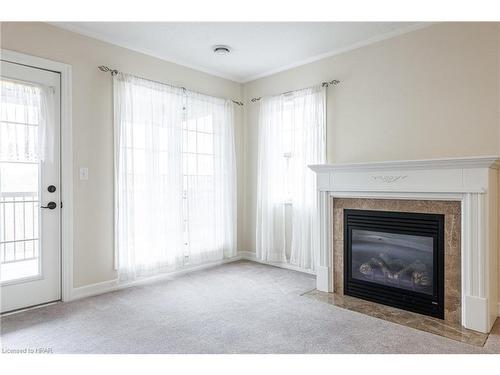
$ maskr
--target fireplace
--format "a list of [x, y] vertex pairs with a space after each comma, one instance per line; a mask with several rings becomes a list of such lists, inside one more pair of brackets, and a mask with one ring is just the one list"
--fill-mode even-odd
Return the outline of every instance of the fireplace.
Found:
[[434, 214], [344, 209], [344, 294], [444, 319], [444, 215]]
[[[445, 215], [444, 259], [445, 265], [444, 286], [439, 277], [433, 279], [436, 300], [434, 311], [444, 309], [444, 321], [457, 323], [466, 328], [485, 333], [489, 333], [498, 315], [499, 299], [497, 284], [498, 269], [497, 264], [498, 171], [500, 164], [497, 156], [418, 160], [388, 161], [364, 163], [310, 165], [317, 176], [319, 238], [314, 244], [317, 255], [316, 274], [317, 291], [344, 294], [344, 209], [353, 209], [419, 213]], [[372, 283], [366, 280], [357, 280], [351, 277], [346, 282], [351, 294], [355, 286], [374, 287], [383, 290], [388, 304], [397, 302], [389, 292], [406, 293], [415, 300], [414, 307], [422, 308], [421, 301], [429, 301], [428, 294]], [[432, 268], [443, 267], [439, 254]], [[444, 307], [441, 302], [444, 288]], [[411, 309], [410, 302], [405, 308]], [[356, 288], [358, 293], [364, 289]]]

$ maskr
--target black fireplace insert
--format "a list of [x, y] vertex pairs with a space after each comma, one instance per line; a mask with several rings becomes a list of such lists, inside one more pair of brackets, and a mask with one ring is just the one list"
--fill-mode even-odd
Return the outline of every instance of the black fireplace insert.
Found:
[[419, 313], [443, 319], [444, 315], [444, 215], [431, 214], [344, 209], [344, 294]]

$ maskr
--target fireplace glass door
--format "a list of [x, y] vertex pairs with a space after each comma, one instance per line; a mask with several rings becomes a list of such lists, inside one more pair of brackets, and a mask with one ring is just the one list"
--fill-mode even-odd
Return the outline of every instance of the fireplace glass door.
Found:
[[352, 255], [351, 270], [353, 278], [392, 287], [419, 292], [432, 295], [433, 291], [433, 237], [427, 236], [419, 236], [406, 234], [367, 230], [353, 229], [351, 247]]
[[353, 296], [408, 310], [441, 318], [444, 318], [444, 215], [415, 213], [359, 210], [346, 210], [344, 212], [344, 294]]

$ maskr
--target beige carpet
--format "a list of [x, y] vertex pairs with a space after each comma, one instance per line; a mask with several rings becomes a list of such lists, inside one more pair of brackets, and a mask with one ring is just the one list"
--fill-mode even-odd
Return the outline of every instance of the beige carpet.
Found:
[[1, 321], [1, 343], [3, 351], [30, 348], [47, 348], [56, 353], [500, 353], [500, 324], [499, 320], [484, 347], [476, 347], [333, 306], [300, 295], [315, 287], [315, 278], [309, 275], [246, 261], [241, 261], [167, 280], [68, 303], [53, 305], [4, 317]]

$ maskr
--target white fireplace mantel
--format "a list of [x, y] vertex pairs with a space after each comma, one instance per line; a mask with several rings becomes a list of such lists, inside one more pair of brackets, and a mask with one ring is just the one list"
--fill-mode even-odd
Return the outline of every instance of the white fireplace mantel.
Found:
[[481, 157], [437, 159], [364, 163], [311, 165], [310, 167], [317, 175], [320, 233], [317, 270], [317, 289], [326, 292], [334, 292], [331, 237], [333, 232], [333, 224], [331, 220], [331, 198], [413, 199], [418, 200], [453, 200], [461, 202], [461, 240], [462, 322], [464, 327], [482, 332], [489, 332], [498, 314], [497, 307], [497, 253], [497, 170], [499, 166], [499, 159], [495, 156]]

